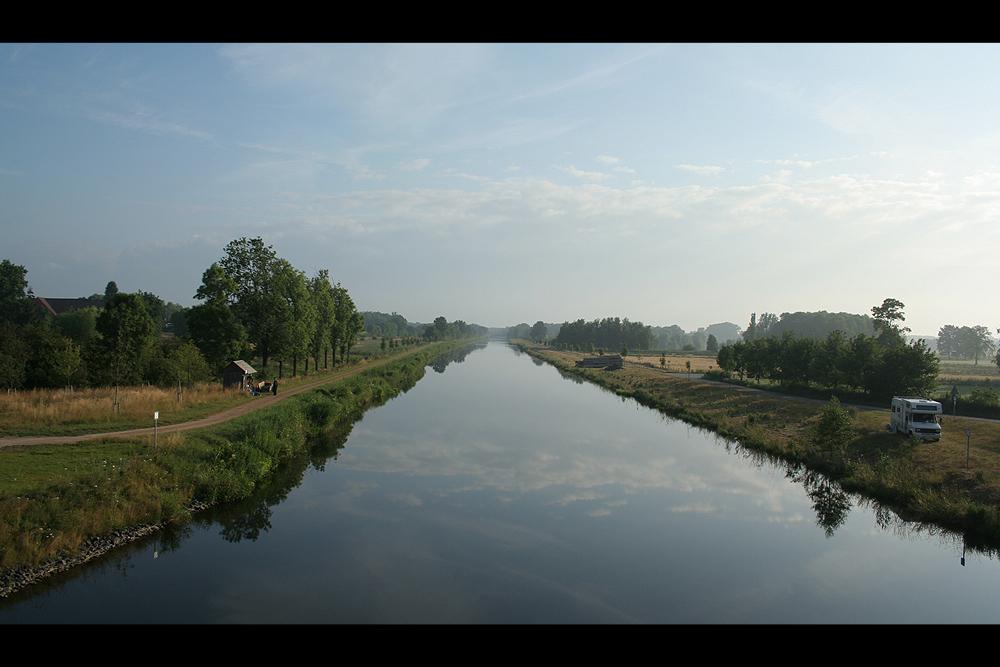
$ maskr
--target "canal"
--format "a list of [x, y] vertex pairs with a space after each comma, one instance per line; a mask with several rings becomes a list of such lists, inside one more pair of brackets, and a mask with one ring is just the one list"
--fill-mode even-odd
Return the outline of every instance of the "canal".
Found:
[[323, 444], [311, 459], [290, 467], [258, 499], [211, 510], [180, 529], [162, 533], [0, 601], [1, 623], [994, 623], [1000, 620], [1000, 563], [986, 555], [964, 551], [961, 538], [916, 527], [845, 494], [821, 479], [807, 477], [731, 443], [565, 375], [496, 340], [447, 363], [436, 363], [412, 389], [366, 414], [346, 436]]

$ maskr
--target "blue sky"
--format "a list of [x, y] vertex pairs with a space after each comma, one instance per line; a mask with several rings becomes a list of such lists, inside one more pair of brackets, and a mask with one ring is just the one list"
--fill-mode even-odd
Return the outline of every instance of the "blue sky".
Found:
[[397, 311], [411, 321], [428, 322], [439, 316], [490, 326], [614, 317], [691, 330], [726, 320], [746, 327], [751, 312], [838, 311], [865, 313], [888, 297], [902, 300], [913, 333], [934, 335], [944, 324], [1000, 326], [992, 290], [1000, 224], [1000, 45], [566, 44], [1, 44], [0, 60], [0, 257], [25, 266], [36, 296], [89, 296], [114, 280], [123, 291], [146, 290], [189, 306], [204, 272], [233, 238], [258, 236], [308, 276], [327, 268], [363, 310]]

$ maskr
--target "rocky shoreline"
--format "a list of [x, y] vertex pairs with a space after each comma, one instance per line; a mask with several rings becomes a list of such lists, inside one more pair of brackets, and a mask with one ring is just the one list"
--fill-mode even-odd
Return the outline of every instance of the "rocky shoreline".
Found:
[[[82, 543], [78, 551], [71, 555], [60, 556], [34, 566], [18, 566], [0, 573], [0, 598], [5, 598], [26, 587], [39, 582], [49, 576], [66, 571], [107, 553], [116, 548], [147, 536], [165, 527], [167, 523], [162, 523], [131, 527], [113, 531], [105, 536], [94, 537]], [[208, 504], [198, 503], [187, 509], [193, 513], [209, 508]]]

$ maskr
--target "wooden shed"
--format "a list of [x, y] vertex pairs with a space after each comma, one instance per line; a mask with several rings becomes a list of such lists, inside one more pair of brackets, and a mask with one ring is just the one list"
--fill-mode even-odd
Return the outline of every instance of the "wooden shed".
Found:
[[247, 389], [249, 382], [256, 371], [248, 364], [242, 360], [235, 360], [223, 370], [223, 384], [224, 388], [239, 388], [241, 391]]

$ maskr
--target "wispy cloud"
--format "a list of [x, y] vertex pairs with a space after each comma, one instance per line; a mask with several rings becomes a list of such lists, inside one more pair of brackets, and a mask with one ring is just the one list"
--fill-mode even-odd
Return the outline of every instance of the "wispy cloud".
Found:
[[567, 166], [560, 166], [559, 169], [579, 179], [597, 182], [608, 180], [613, 177], [611, 175], [601, 172], [587, 171], [579, 169], [572, 165]]
[[398, 166], [400, 169], [412, 171], [418, 171], [424, 169], [430, 165], [430, 160], [426, 158], [414, 158], [414, 159], [404, 162], [399, 163]]
[[722, 173], [726, 171], [725, 167], [713, 165], [702, 165], [680, 164], [677, 168], [700, 174], [707, 175], [714, 175]]

